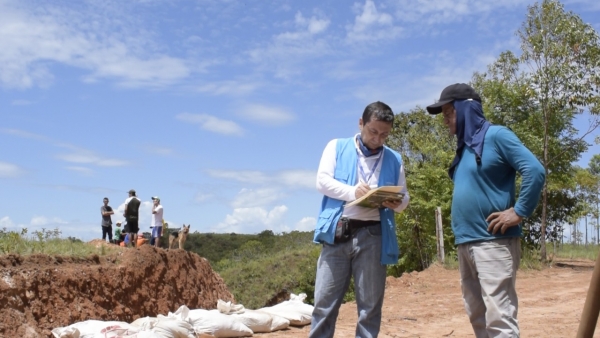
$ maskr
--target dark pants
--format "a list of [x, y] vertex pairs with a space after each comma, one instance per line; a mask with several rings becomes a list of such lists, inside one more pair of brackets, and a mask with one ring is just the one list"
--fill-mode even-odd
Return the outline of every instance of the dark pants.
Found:
[[110, 226], [102, 226], [102, 240], [106, 240], [106, 236], [108, 235], [109, 242], [112, 242], [112, 225], [108, 225]]

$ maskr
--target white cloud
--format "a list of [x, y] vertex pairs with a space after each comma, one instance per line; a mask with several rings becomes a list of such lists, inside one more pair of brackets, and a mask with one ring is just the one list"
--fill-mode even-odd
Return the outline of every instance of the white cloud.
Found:
[[163, 156], [168, 156], [173, 154], [174, 150], [171, 148], [159, 146], [147, 146], [143, 149], [147, 152], [151, 154]]
[[314, 16], [308, 19], [304, 17], [300, 12], [295, 15], [294, 23], [297, 29], [277, 34], [273, 36], [270, 42], [260, 47], [252, 49], [247, 52], [251, 61], [259, 64], [262, 70], [274, 73], [277, 78], [289, 79], [293, 76], [301, 73], [305, 71], [308, 65], [305, 61], [327, 55], [332, 54], [334, 50], [330, 45], [325, 36], [322, 36], [329, 25], [329, 19], [322, 16], [318, 17]]
[[347, 27], [347, 40], [352, 43], [359, 42], [370, 42], [380, 40], [392, 40], [400, 36], [403, 30], [400, 26], [395, 26], [393, 17], [389, 14], [378, 10], [375, 4], [372, 0], [366, 0], [364, 5], [360, 7], [357, 6], [359, 12], [355, 19], [354, 24]]
[[285, 170], [274, 173], [267, 173], [259, 171], [246, 171], [224, 170], [207, 170], [206, 172], [212, 177], [246, 183], [257, 184], [257, 185], [264, 184], [286, 186], [294, 188], [302, 188], [315, 189], [316, 175], [316, 171], [302, 170]]
[[18, 137], [31, 139], [41, 141], [47, 142], [52, 142], [50, 139], [42, 135], [37, 134], [17, 129], [10, 129], [2, 128], [4, 129], [0, 129], [0, 132], [10, 135], [16, 136]]
[[236, 123], [232, 121], [220, 119], [216, 117], [206, 114], [200, 114], [182, 113], [175, 116], [178, 120], [194, 124], [198, 124], [200, 128], [208, 131], [222, 134], [227, 135], [242, 136], [244, 132], [242, 128]]
[[5, 228], [9, 229], [14, 227], [14, 222], [7, 216], [3, 216], [5, 217], [0, 218], [0, 229]]
[[66, 162], [84, 164], [90, 164], [98, 166], [111, 167], [125, 166], [130, 165], [128, 161], [112, 158], [106, 158], [96, 154], [95, 152], [67, 143], [51, 139], [45, 136], [17, 129], [0, 129], [0, 132], [11, 135], [23, 138], [31, 139], [43, 142], [49, 143], [56, 147], [67, 149], [72, 151], [71, 153], [55, 155], [55, 157]]
[[497, 14], [497, 11], [502, 8], [525, 7], [523, 1], [517, 0], [479, 1], [475, 0], [448, 0], [426, 1], [418, 1], [417, 5], [413, 0], [397, 0], [393, 2], [396, 8], [396, 17], [404, 21], [411, 22], [419, 22], [421, 27], [427, 24], [446, 24], [462, 20], [467, 16], [473, 17], [488, 14]]
[[215, 95], [225, 95], [240, 96], [250, 94], [255, 91], [263, 85], [258, 82], [251, 82], [235, 81], [230, 80], [226, 81], [213, 82], [208, 84], [206, 84], [197, 87], [198, 92], [209, 93]]
[[212, 177], [242, 182], [260, 184], [264, 183], [268, 181], [268, 177], [262, 172], [258, 171], [245, 171], [223, 170], [207, 170], [206, 172]]
[[316, 185], [316, 172], [307, 170], [288, 170], [278, 173], [278, 180], [283, 184], [292, 187], [299, 187], [314, 190]]
[[68, 170], [73, 171], [85, 176], [89, 176], [93, 175], [94, 171], [91, 169], [86, 167], [76, 166], [66, 166], [68, 167], [64, 167]]
[[231, 232], [248, 234], [253, 233], [258, 233], [264, 230], [271, 230], [277, 233], [288, 230], [288, 228], [284, 223], [284, 218], [288, 209], [285, 205], [281, 205], [275, 207], [269, 211], [263, 208], [258, 207], [248, 208], [240, 208], [234, 209], [233, 213], [226, 216], [224, 221], [215, 226], [211, 231], [222, 233], [229, 233]]
[[50, 67], [56, 63], [87, 70], [89, 74], [85, 76], [85, 81], [95, 81], [101, 78], [114, 78], [123, 86], [140, 86], [161, 87], [175, 82], [189, 76], [190, 70], [185, 61], [157, 52], [147, 32], [139, 28], [133, 17], [128, 17], [117, 8], [118, 3], [106, 4], [102, 6], [87, 2], [88, 6], [72, 6], [66, 7], [52, 6], [47, 3], [40, 6], [28, 6], [21, 2], [1, 1], [0, 6], [0, 43], [3, 51], [0, 55], [0, 85], [7, 87], [26, 88], [46, 85], [54, 79]]
[[104, 55], [101, 53], [88, 56], [91, 64], [88, 67], [94, 71], [84, 79], [88, 82], [95, 82], [100, 78], [118, 78], [121, 86], [128, 87], [139, 87], [143, 86], [154, 87], [162, 87], [176, 82], [181, 79], [188, 77], [190, 72], [183, 61], [175, 58], [164, 56], [159, 56], [154, 59], [149, 60], [145, 60], [129, 55], [132, 52], [127, 50], [122, 51], [118, 49], [106, 51]]
[[201, 203], [209, 200], [213, 198], [215, 196], [212, 194], [206, 194], [198, 192], [194, 197], [194, 202], [199, 203]]
[[302, 231], [310, 231], [314, 230], [316, 223], [316, 218], [312, 217], [305, 217], [298, 221], [295, 226], [293, 230]]
[[11, 103], [11, 105], [16, 106], [23, 106], [32, 104], [32, 102], [27, 100], [13, 100]]
[[6, 162], [0, 162], [0, 178], [12, 178], [17, 177], [23, 174], [25, 171], [18, 166], [14, 164]]
[[51, 218], [43, 216], [35, 216], [31, 218], [30, 224], [35, 227], [40, 227], [50, 225], [56, 225], [67, 224], [69, 223], [57, 217], [51, 217]]
[[295, 119], [295, 116], [291, 113], [282, 108], [263, 105], [257, 104], [248, 104], [239, 109], [238, 114], [242, 116], [247, 119], [253, 120], [269, 125], [280, 125], [285, 124]]
[[308, 33], [312, 35], [321, 33], [325, 31], [328, 27], [330, 23], [330, 20], [325, 18], [318, 18], [314, 16], [307, 19], [303, 16], [301, 12], [298, 12], [295, 17], [295, 21], [297, 25], [307, 29]]
[[282, 199], [284, 196], [283, 192], [278, 189], [272, 188], [253, 189], [243, 188], [237, 195], [232, 202], [232, 208], [241, 208], [264, 207], [269, 206]]
[[60, 159], [67, 162], [85, 164], [90, 164], [98, 166], [109, 167], [117, 167], [130, 165], [128, 161], [110, 158], [104, 158], [97, 155], [90, 151], [82, 149], [76, 152], [68, 154], [62, 154], [56, 155], [56, 158]]

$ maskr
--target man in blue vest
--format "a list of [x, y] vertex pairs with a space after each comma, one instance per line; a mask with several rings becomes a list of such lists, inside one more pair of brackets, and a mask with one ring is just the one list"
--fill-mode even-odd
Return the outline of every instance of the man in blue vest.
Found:
[[[317, 175], [317, 188], [324, 196], [314, 235], [314, 242], [322, 244], [322, 250], [318, 261], [315, 288], [315, 301], [310, 334], [310, 338], [324, 338], [333, 337], [339, 308], [353, 276], [358, 314], [356, 337], [370, 338], [378, 336], [381, 322], [386, 276], [386, 264], [394, 264], [398, 262], [399, 251], [396, 236], [394, 215], [407, 207], [409, 201], [401, 155], [384, 145], [393, 125], [394, 115], [390, 107], [379, 101], [367, 105], [358, 123], [360, 132], [351, 138], [330, 140], [323, 153]], [[382, 208], [369, 208], [356, 205], [345, 207], [346, 203], [362, 197], [372, 189], [381, 186], [402, 186], [403, 197], [383, 202]]]
[[[511, 130], [502, 126], [492, 125], [484, 118], [480, 96], [468, 84], [458, 83], [444, 88], [438, 102], [426, 108], [430, 114], [442, 113], [450, 134], [457, 136], [457, 149], [448, 173], [454, 184], [451, 212], [451, 225], [455, 236], [464, 304], [476, 337], [520, 337], [517, 318], [518, 300], [515, 287], [516, 277], [521, 255], [520, 248], [520, 238], [522, 234], [521, 221], [535, 210], [545, 178], [545, 171], [537, 158], [521, 142]], [[522, 180], [519, 198], [515, 201], [515, 186], [516, 172], [520, 172]]]

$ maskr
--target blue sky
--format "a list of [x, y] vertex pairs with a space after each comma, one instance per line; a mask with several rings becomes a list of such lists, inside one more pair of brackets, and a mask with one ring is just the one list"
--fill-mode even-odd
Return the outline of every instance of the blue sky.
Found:
[[[507, 0], [487, 1], [463, 0], [420, 1], [396, 0], [373, 1], [157, 0], [52, 1], [0, 0], [0, 228], [37, 230], [59, 228], [63, 235], [88, 240], [101, 237], [99, 209], [105, 196], [111, 200], [110, 205], [122, 212], [128, 189], [136, 189], [142, 201], [141, 230], [150, 230], [150, 196], [161, 196], [165, 218], [173, 227], [191, 223], [191, 231], [253, 233], [269, 229], [277, 233], [313, 229], [321, 199], [315, 188], [315, 174], [323, 148], [330, 139], [349, 136], [358, 131], [358, 120], [366, 104], [379, 100], [388, 103], [396, 113], [432, 103], [447, 84], [469, 81], [474, 71], [483, 71], [504, 50], [520, 51], [515, 33], [525, 18], [528, 1]], [[573, 11], [600, 31], [600, 6], [596, 0], [564, 1], [566, 9]], [[583, 167], [598, 148], [594, 145], [581, 161]], [[112, 222], [123, 218], [118, 211]]]

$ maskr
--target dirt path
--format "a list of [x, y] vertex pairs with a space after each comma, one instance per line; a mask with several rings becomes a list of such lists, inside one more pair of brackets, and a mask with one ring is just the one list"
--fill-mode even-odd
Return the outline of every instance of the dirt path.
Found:
[[[421, 337], [474, 337], [462, 303], [458, 270], [447, 270], [439, 266], [434, 266], [424, 272], [407, 274], [399, 278], [388, 278], [380, 338]], [[520, 299], [519, 319], [522, 337], [575, 337], [592, 273], [594, 262], [564, 262], [567, 266], [550, 268], [540, 271], [530, 270], [518, 272], [517, 286]], [[356, 303], [347, 303], [342, 306], [338, 320], [335, 337], [342, 338], [353, 337], [356, 320]], [[304, 338], [308, 336], [309, 326], [301, 328], [294, 328], [268, 334], [255, 334], [256, 337], [283, 338]], [[598, 324], [594, 337], [600, 337], [600, 329]]]

